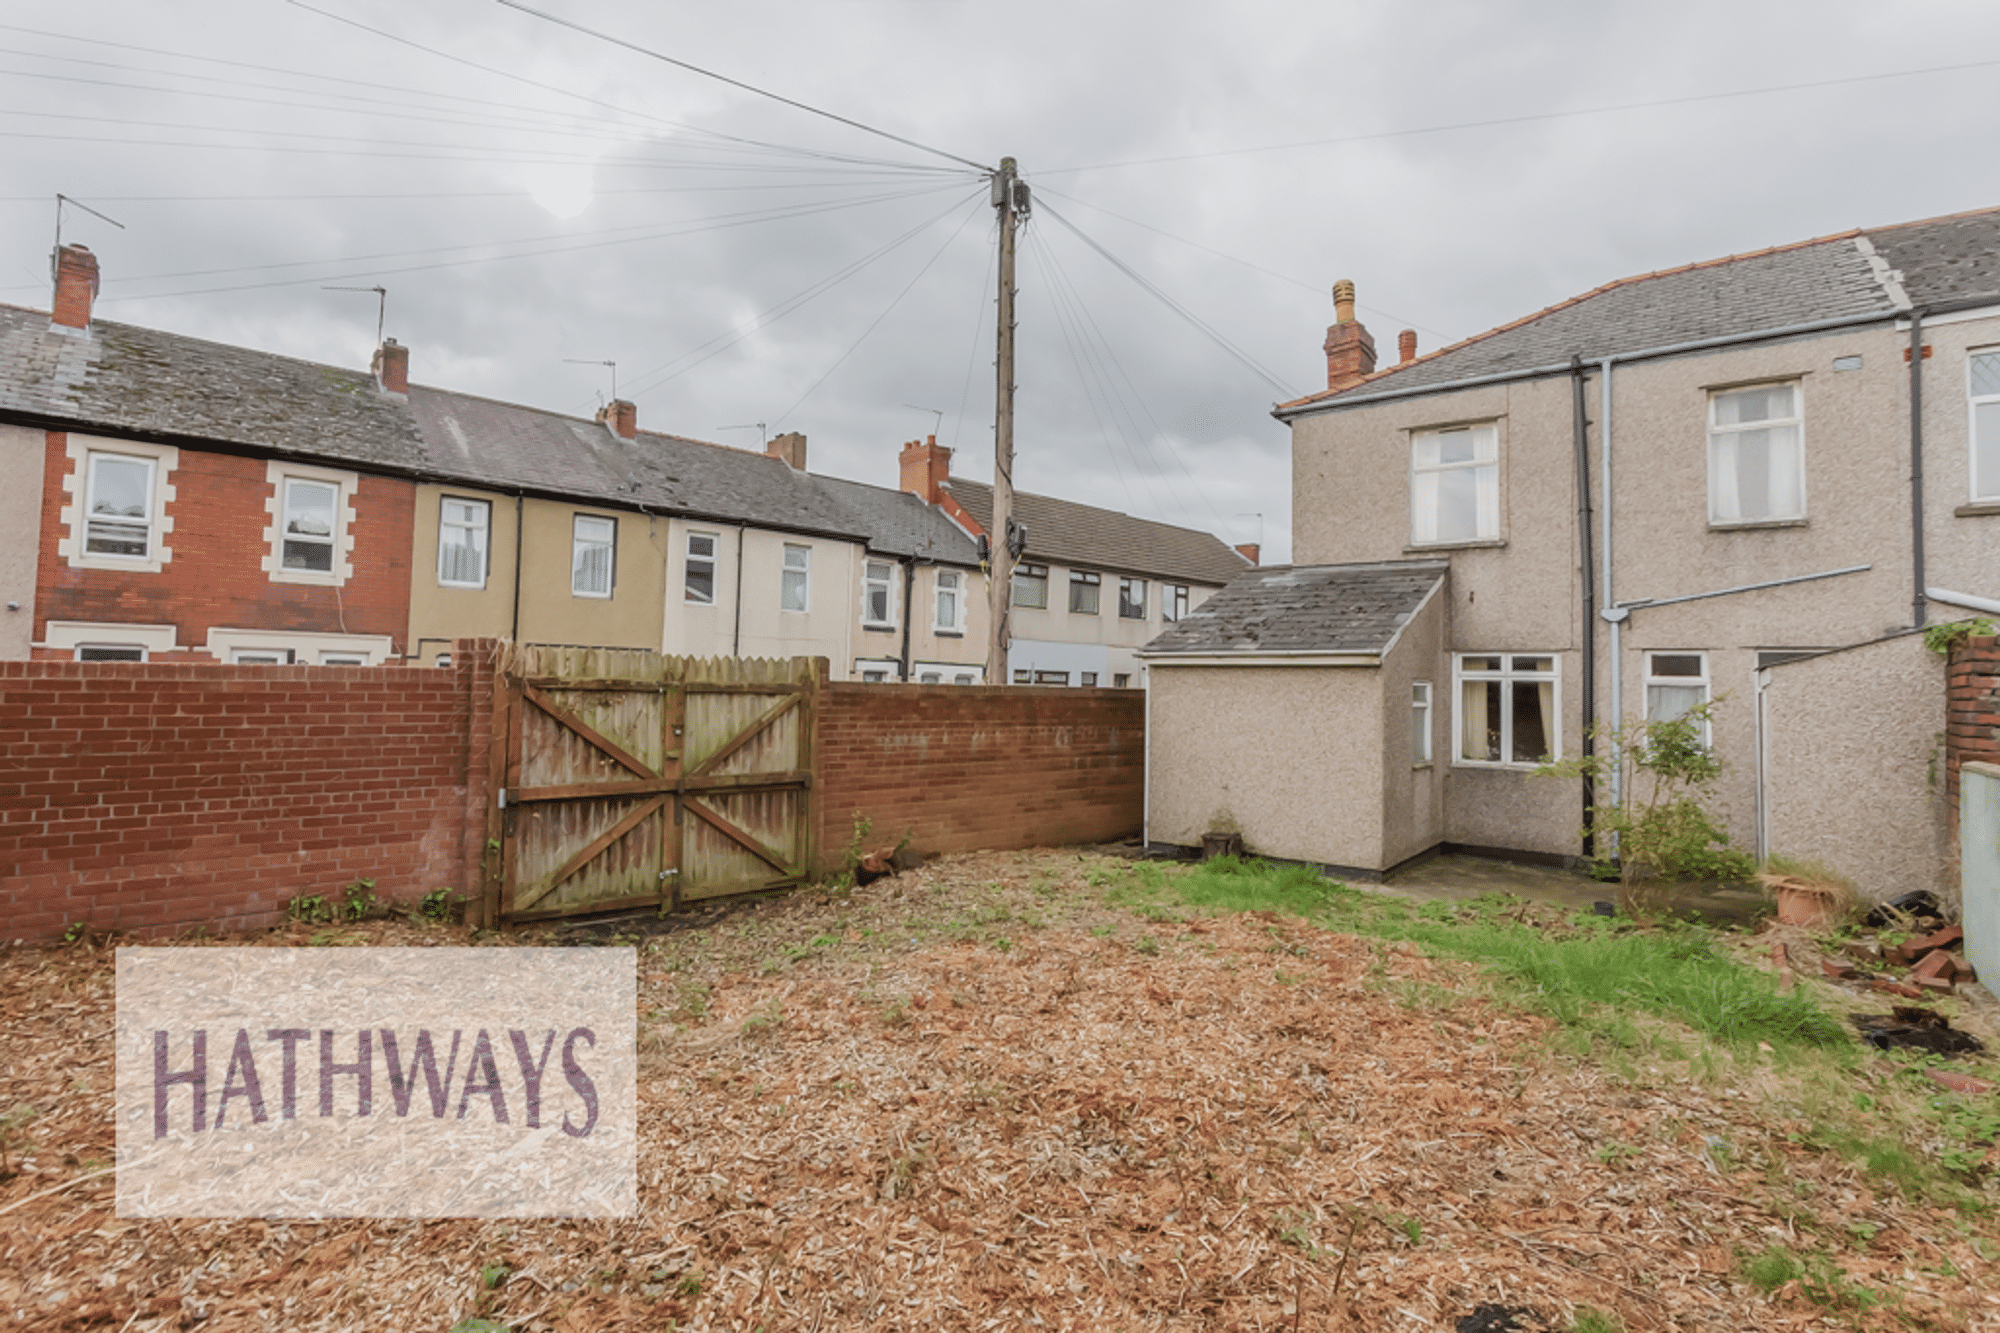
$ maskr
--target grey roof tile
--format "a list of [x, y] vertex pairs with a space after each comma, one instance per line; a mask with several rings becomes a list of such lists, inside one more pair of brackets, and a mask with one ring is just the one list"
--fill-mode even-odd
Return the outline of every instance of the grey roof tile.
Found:
[[1145, 655], [1250, 655], [1276, 653], [1380, 654], [1448, 572], [1447, 561], [1402, 561], [1381, 563], [1264, 568], [1243, 574], [1145, 647]]
[[[1252, 566], [1241, 554], [1211, 534], [1059, 499], [1016, 491], [1013, 514], [1027, 531], [1026, 559], [1099, 570], [1216, 585], [1226, 584]], [[952, 495], [985, 530], [992, 531], [993, 495], [990, 484], [953, 477], [946, 485]]]
[[1915, 305], [1938, 305], [1982, 298], [2000, 299], [2000, 209], [1989, 209], [1934, 220], [1868, 231], [1868, 235], [1880, 255], [1902, 274], [1903, 285]]
[[976, 542], [936, 508], [910, 493], [838, 478], [815, 476], [814, 481], [835, 501], [854, 515], [857, 526], [868, 534], [867, 548], [876, 553], [974, 568], [978, 562]]

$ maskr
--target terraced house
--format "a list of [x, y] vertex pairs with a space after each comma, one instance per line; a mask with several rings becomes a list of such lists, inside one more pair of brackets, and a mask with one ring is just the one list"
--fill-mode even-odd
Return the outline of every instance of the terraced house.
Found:
[[2000, 609], [2000, 209], [1857, 231], [1621, 280], [1423, 357], [1406, 332], [1397, 364], [1377, 370], [1372, 337], [1352, 316], [1353, 285], [1337, 286], [1325, 391], [1275, 409], [1293, 430], [1294, 568], [1246, 577], [1154, 641], [1150, 829], [1155, 841], [1191, 845], [1213, 826], [1240, 830], [1251, 849], [1375, 874], [1442, 846], [1571, 860], [1585, 852], [1586, 789], [1530, 774], [1545, 757], [1576, 753], [1617, 719], [1668, 717], [1713, 700], [1712, 746], [1725, 765], [1714, 804], [1739, 847], [1821, 859], [1876, 892], [1935, 881], [1945, 863], [1943, 793], [1926, 776], [1945, 724], [1943, 667], [1915, 632], [1928, 622]]

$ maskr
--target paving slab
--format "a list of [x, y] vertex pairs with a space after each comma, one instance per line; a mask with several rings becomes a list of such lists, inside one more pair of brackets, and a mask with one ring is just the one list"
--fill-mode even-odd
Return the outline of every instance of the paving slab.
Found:
[[[1619, 885], [1596, 880], [1584, 872], [1461, 854], [1445, 854], [1396, 870], [1378, 885], [1356, 885], [1415, 901], [1464, 901], [1496, 892], [1586, 911], [1599, 902], [1617, 902]], [[1732, 885], [1682, 887], [1670, 905], [1675, 914], [1691, 913], [1711, 922], [1747, 923], [1767, 911], [1765, 900], [1756, 889]]]

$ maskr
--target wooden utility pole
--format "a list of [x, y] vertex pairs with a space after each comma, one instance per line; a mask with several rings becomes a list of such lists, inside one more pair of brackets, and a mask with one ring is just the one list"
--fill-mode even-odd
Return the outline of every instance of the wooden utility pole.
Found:
[[1017, 225], [1029, 208], [1028, 186], [1019, 179], [1016, 159], [1005, 156], [993, 178], [992, 202], [998, 211], [1000, 230], [998, 294], [996, 432], [992, 522], [988, 536], [989, 556], [990, 635], [986, 680], [989, 685], [1009, 684], [1008, 655], [1010, 641], [1011, 578], [1015, 561], [1013, 509], [1015, 272]]

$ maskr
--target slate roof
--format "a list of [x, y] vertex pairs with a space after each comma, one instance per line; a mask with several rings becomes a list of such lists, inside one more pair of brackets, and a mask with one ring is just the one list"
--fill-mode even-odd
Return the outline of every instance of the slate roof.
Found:
[[816, 476], [812, 480], [835, 501], [854, 515], [858, 529], [867, 533], [867, 549], [875, 553], [974, 568], [979, 564], [975, 541], [936, 508], [910, 493], [837, 478]]
[[1430, 560], [1320, 566], [1269, 567], [1243, 574], [1142, 649], [1143, 656], [1259, 654], [1282, 653], [1381, 654], [1448, 571], [1448, 561]]
[[0, 411], [148, 436], [203, 440], [285, 454], [307, 455], [399, 470], [421, 467], [424, 452], [407, 406], [379, 392], [373, 375], [104, 320], [93, 320], [89, 331], [53, 332], [47, 312], [0, 305]]
[[[1909, 307], [1899, 297], [1921, 307], [2000, 296], [2000, 212], [1999, 208], [1890, 227], [1849, 232], [1620, 280], [1407, 363], [1390, 366], [1341, 391], [1316, 393], [1278, 407], [1281, 418], [1321, 404], [1365, 400], [1371, 393], [1446, 385], [1464, 380], [1565, 366], [1573, 354], [1589, 359], [1634, 353], [1691, 341], [1751, 334], [1801, 324], [1874, 315], [1888, 320]], [[1882, 265], [1871, 264], [1864, 240], [1882, 257]], [[1900, 276], [1900, 292], [1884, 283]]]
[[[1026, 559], [1083, 568], [1216, 585], [1226, 584], [1252, 566], [1241, 554], [1211, 534], [1058, 499], [1016, 491], [1013, 514], [1027, 531]], [[945, 487], [983, 529], [992, 532], [993, 494], [990, 484], [952, 477]]]
[[426, 446], [426, 469], [439, 477], [491, 488], [531, 490], [763, 527], [851, 538], [867, 536], [860, 514], [820, 484], [824, 479], [797, 472], [777, 457], [642, 429], [634, 441], [622, 440], [602, 423], [480, 397], [411, 385], [409, 400]]

